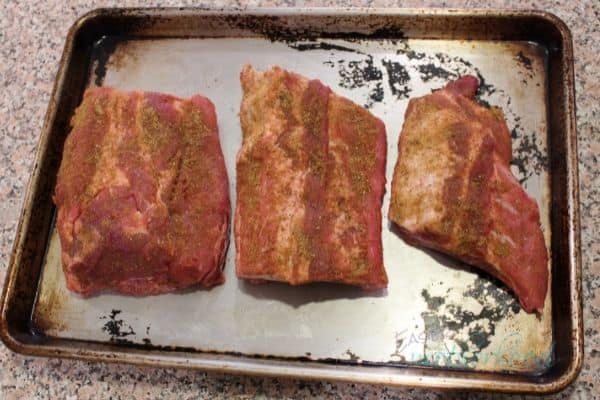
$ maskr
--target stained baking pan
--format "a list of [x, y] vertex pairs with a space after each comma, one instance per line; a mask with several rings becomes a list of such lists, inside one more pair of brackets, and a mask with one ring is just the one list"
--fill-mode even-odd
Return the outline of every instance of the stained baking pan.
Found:
[[[553, 15], [536, 11], [311, 9], [206, 10], [184, 9], [101, 9], [81, 17], [70, 30], [45, 122], [3, 292], [0, 335], [8, 347], [23, 354], [204, 369], [224, 372], [428, 387], [524, 392], [554, 392], [564, 387], [576, 377], [582, 362], [581, 278], [572, 41], [567, 26]], [[513, 136], [513, 172], [540, 206], [542, 226], [550, 253], [551, 286], [542, 315], [523, 313], [511, 292], [489, 276], [440, 255], [406, 245], [387, 222], [389, 185], [383, 207], [384, 260], [390, 281], [387, 291], [372, 294], [348, 287], [320, 284], [292, 287], [277, 283], [255, 286], [236, 279], [234, 272], [235, 249], [230, 245], [225, 268], [227, 283], [213, 289], [137, 298], [106, 294], [84, 299], [67, 291], [61, 270], [60, 248], [54, 227], [55, 210], [51, 198], [70, 118], [88, 85], [108, 85], [123, 89], [154, 90], [187, 97], [197, 92], [210, 97], [216, 106], [221, 139], [231, 184], [235, 183], [235, 156], [242, 138], [237, 114], [241, 97], [238, 73], [246, 62], [261, 70], [275, 64], [325, 82], [338, 93], [366, 107], [385, 121], [388, 133], [387, 185], [397, 156], [396, 145], [408, 99], [441, 87], [449, 80], [470, 72], [480, 78], [479, 101], [503, 107]]]

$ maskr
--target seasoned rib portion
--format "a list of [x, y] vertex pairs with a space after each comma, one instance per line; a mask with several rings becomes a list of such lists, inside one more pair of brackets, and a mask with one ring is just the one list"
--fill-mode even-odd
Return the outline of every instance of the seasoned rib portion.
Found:
[[61, 243], [63, 267], [68, 288], [85, 296], [107, 289], [131, 295], [146, 295], [167, 292], [197, 284], [207, 287], [222, 283], [224, 279], [221, 270], [227, 244], [230, 207], [227, 176], [219, 141], [214, 106], [207, 98], [200, 96], [184, 99], [156, 93], [122, 92], [109, 88], [92, 88], [87, 90], [71, 122], [72, 130], [66, 140], [53, 200], [58, 208], [57, 226]]
[[386, 137], [383, 123], [363, 108], [337, 95], [317, 80], [310, 80], [277, 67], [259, 73], [247, 65], [240, 74], [244, 93], [240, 113], [243, 141], [237, 160], [237, 202], [235, 222], [236, 270], [239, 277], [254, 280], [273, 280], [289, 282], [294, 285], [317, 281], [339, 282], [374, 289], [386, 287], [387, 278], [383, 267], [381, 237], [381, 205], [385, 182]]
[[529, 197], [510, 171], [511, 139], [502, 111], [498, 108], [484, 108], [472, 100], [479, 84], [475, 77], [467, 76], [450, 83], [444, 89], [410, 101], [399, 141], [399, 154], [393, 177], [389, 218], [396, 223], [402, 236], [408, 243], [436, 249], [483, 269], [501, 280], [515, 292], [523, 308], [529, 312], [542, 310], [546, 295], [548, 280], [548, 259], [543, 235], [540, 227], [538, 207], [535, 201]]

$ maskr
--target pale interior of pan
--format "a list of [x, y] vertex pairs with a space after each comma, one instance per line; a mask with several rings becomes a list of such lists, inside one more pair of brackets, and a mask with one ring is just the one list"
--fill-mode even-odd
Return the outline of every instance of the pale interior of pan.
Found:
[[34, 315], [48, 336], [99, 341], [123, 340], [154, 345], [190, 347], [202, 350], [278, 356], [477, 368], [483, 370], [542, 371], [551, 361], [552, 334], [550, 293], [541, 318], [522, 312], [512, 294], [495, 281], [445, 257], [407, 245], [391, 230], [387, 220], [391, 175], [397, 155], [397, 141], [409, 97], [420, 96], [444, 85], [447, 80], [464, 73], [479, 73], [487, 84], [481, 99], [503, 108], [514, 135], [513, 151], [517, 160], [512, 169], [539, 204], [546, 241], [550, 244], [549, 205], [546, 147], [545, 54], [533, 44], [524, 43], [415, 40], [401, 41], [376, 40], [360, 41], [326, 40], [346, 49], [312, 44], [309, 50], [300, 51], [289, 44], [259, 39], [176, 39], [127, 41], [118, 46], [107, 63], [104, 84], [127, 90], [152, 90], [186, 97], [198, 93], [208, 96], [216, 106], [222, 146], [229, 176], [231, 199], [235, 206], [235, 159], [242, 140], [238, 116], [241, 93], [238, 74], [246, 62], [261, 70], [275, 64], [326, 83], [337, 93], [366, 106], [386, 123], [388, 140], [387, 185], [383, 208], [383, 230], [384, 260], [389, 279], [388, 290], [370, 295], [355, 288], [326, 284], [291, 287], [281, 283], [254, 285], [237, 280], [234, 271], [235, 250], [232, 235], [225, 265], [226, 284], [211, 289], [140, 298], [106, 294], [84, 299], [67, 291], [60, 263], [60, 246], [55, 230], [52, 234]]

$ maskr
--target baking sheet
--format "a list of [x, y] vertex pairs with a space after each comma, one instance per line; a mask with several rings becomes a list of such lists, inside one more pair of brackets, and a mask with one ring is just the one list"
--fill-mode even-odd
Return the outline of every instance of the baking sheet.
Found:
[[[226, 284], [210, 289], [139, 298], [104, 293], [86, 300], [67, 291], [61, 269], [59, 239], [53, 230], [44, 265], [32, 321], [45, 335], [61, 338], [187, 348], [199, 350], [318, 360], [339, 360], [355, 363], [385, 363], [532, 373], [541, 373], [553, 363], [550, 289], [542, 316], [523, 313], [513, 295], [499, 282], [447, 257], [407, 245], [392, 230], [387, 220], [391, 177], [397, 154], [397, 141], [409, 97], [422, 96], [464, 73], [476, 74], [483, 82], [479, 99], [504, 109], [513, 137], [513, 171], [539, 205], [546, 245], [550, 248], [549, 203], [545, 50], [530, 42], [512, 42], [443, 40], [348, 40], [332, 39], [278, 42], [257, 38], [206, 38], [139, 40], [105, 39], [97, 44], [89, 84], [104, 84], [127, 90], [152, 90], [186, 97], [200, 92], [215, 102], [222, 146], [229, 176], [231, 199], [235, 207], [235, 157], [242, 141], [238, 115], [241, 98], [239, 71], [246, 62], [261, 70], [275, 64], [326, 83], [337, 93], [365, 106], [385, 122], [388, 136], [387, 183], [383, 207], [383, 231], [384, 263], [390, 280], [387, 291], [367, 294], [356, 288], [327, 284], [293, 287], [278, 283], [251, 285], [235, 278], [235, 251], [232, 234], [225, 267]], [[100, 59], [108, 47], [114, 49], [108, 61]]]

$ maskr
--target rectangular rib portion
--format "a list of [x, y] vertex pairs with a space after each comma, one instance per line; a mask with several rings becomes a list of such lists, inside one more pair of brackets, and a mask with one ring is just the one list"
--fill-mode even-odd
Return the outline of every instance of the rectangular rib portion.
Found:
[[409, 243], [439, 250], [485, 270], [501, 280], [514, 291], [525, 311], [542, 311], [546, 295], [548, 281], [547, 252], [540, 224], [537, 204], [521, 187], [510, 171], [511, 139], [502, 111], [497, 108], [484, 108], [472, 100], [479, 85], [476, 78], [468, 76], [448, 84], [444, 89], [410, 101], [398, 145], [399, 154], [393, 177], [389, 218], [396, 223], [404, 239]]
[[198, 95], [186, 100], [163, 94], [143, 92], [122, 92], [109, 88], [92, 88], [87, 90], [71, 122], [72, 130], [66, 141], [53, 201], [58, 209], [57, 226], [61, 242], [63, 268], [69, 289], [84, 295], [90, 295], [105, 289], [133, 295], [144, 295], [162, 293], [197, 284], [209, 287], [223, 282], [222, 267], [226, 248], [230, 208], [226, 170], [218, 136], [214, 107], [208, 99]]
[[317, 80], [310, 80], [277, 67], [259, 73], [247, 65], [240, 74], [244, 93], [240, 113], [244, 141], [237, 160], [237, 202], [235, 222], [236, 270], [239, 277], [255, 280], [275, 280], [298, 284], [317, 281], [340, 282], [374, 289], [386, 287], [387, 282], [382, 259], [380, 209], [385, 182], [384, 172], [386, 149], [385, 129], [382, 122], [360, 106], [338, 96]]

